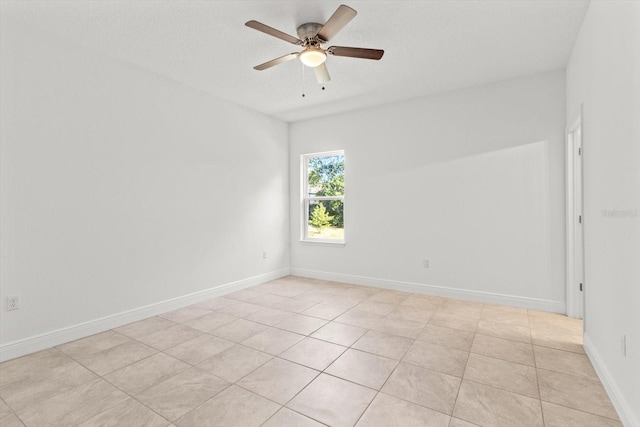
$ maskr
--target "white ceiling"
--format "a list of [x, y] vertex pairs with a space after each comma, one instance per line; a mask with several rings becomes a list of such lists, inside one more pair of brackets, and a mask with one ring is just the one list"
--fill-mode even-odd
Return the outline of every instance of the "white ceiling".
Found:
[[[229, 1], [159, 0], [99, 1], [77, 0], [17, 1], [1, 0], [3, 16], [22, 25], [32, 26], [247, 107], [287, 121], [295, 121], [542, 72], [565, 68], [589, 0], [489, 0], [399, 1], [343, 0], [359, 13], [327, 46], [334, 45], [385, 49], [385, 56], [379, 61], [329, 56], [327, 63], [332, 79], [322, 92], [310, 68], [303, 75], [301, 62], [294, 60], [264, 71], [254, 71], [253, 66], [288, 53], [299, 51], [298, 47], [244, 26], [245, 21], [253, 19], [295, 36], [297, 26], [305, 22], [325, 22], [339, 5], [340, 1]], [[301, 97], [304, 80], [306, 98]]]

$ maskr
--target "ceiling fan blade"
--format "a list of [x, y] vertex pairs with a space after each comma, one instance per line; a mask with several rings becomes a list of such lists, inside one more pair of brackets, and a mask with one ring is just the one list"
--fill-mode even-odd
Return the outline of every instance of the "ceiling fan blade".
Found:
[[300, 53], [291, 53], [272, 60], [256, 66], [253, 68], [261, 71], [279, 64], [289, 61], [298, 57]]
[[385, 50], [348, 47], [332, 46], [327, 49], [326, 52], [335, 56], [341, 56], [359, 58], [377, 60], [381, 59]]
[[323, 84], [330, 81], [330, 76], [327, 68], [326, 63], [322, 63], [322, 64], [313, 68], [316, 77], [319, 84]]
[[340, 5], [338, 8], [318, 32], [317, 36], [325, 41], [329, 41], [331, 39], [348, 23], [357, 15], [357, 12], [353, 9], [345, 5]]
[[249, 27], [257, 30], [280, 39], [296, 45], [301, 45], [304, 43], [299, 39], [289, 35], [276, 29], [266, 25], [254, 20], [250, 20], [244, 24]]

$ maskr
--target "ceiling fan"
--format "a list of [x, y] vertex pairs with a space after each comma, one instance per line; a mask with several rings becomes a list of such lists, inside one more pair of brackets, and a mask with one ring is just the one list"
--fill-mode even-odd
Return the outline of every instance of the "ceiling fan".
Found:
[[300, 25], [297, 29], [298, 38], [292, 36], [254, 20], [249, 21], [244, 24], [249, 27], [293, 44], [304, 47], [302, 51], [291, 53], [256, 66], [253, 68], [260, 71], [294, 59], [299, 58], [304, 65], [313, 68], [318, 82], [322, 84], [331, 80], [326, 65], [327, 55], [350, 57], [377, 60], [382, 58], [385, 50], [350, 47], [332, 46], [325, 49], [321, 46], [331, 39], [348, 23], [356, 16], [357, 12], [353, 9], [345, 5], [341, 5], [328, 20], [324, 25], [311, 22]]

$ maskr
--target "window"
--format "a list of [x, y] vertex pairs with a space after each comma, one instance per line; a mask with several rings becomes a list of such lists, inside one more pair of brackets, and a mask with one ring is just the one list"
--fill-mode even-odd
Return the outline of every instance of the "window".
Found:
[[302, 240], [311, 241], [337, 243], [344, 243], [344, 177], [345, 167], [343, 150], [323, 153], [307, 154], [302, 156], [302, 225]]

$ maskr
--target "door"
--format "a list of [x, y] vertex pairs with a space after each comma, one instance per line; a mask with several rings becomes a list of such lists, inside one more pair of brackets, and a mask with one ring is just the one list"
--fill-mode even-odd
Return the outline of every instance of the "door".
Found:
[[582, 121], [580, 117], [568, 130], [567, 135], [567, 252], [567, 313], [568, 317], [584, 318], [584, 297], [586, 290], [584, 276], [584, 237], [583, 228], [584, 224], [583, 207], [583, 179], [582, 168], [583, 164], [582, 129]]

